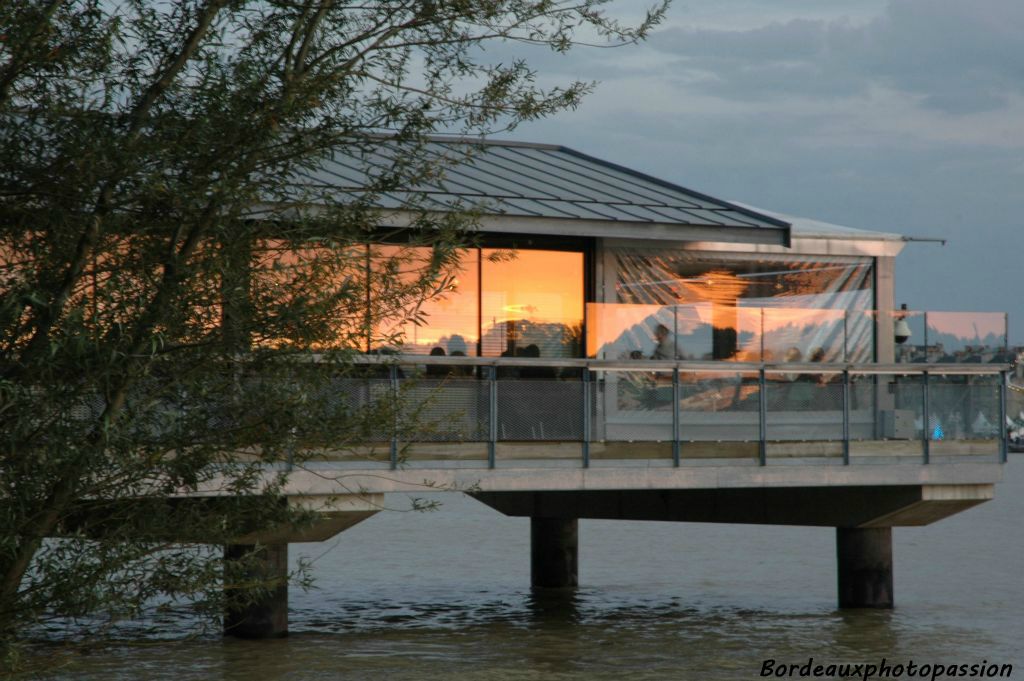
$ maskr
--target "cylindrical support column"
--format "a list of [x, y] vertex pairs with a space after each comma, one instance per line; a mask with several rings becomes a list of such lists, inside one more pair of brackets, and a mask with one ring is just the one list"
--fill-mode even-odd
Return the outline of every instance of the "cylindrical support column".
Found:
[[531, 517], [531, 586], [543, 588], [571, 588], [578, 586], [578, 520], [546, 517]]
[[249, 583], [255, 582], [267, 585], [267, 591], [260, 599], [245, 603], [232, 603], [232, 590], [237, 588], [230, 583], [232, 576], [225, 574], [225, 588], [228, 599], [228, 606], [224, 616], [224, 635], [250, 639], [280, 638], [288, 635], [288, 544], [256, 545], [225, 545], [225, 562], [244, 560], [252, 562], [242, 575], [233, 575]]
[[893, 589], [892, 527], [876, 528], [837, 528], [836, 539], [838, 571], [838, 599], [840, 608], [892, 608], [894, 604]]

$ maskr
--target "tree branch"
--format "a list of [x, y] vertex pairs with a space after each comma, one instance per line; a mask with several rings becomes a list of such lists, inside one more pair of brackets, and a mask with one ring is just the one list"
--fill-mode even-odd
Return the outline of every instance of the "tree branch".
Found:
[[[34, 43], [38, 40], [50, 23], [57, 10], [66, 0], [51, 0], [43, 9], [35, 26], [24, 34], [23, 39], [19, 40], [15, 47], [11, 49], [12, 54], [9, 61], [0, 72], [0, 107], [5, 105], [10, 95], [10, 90], [25, 64], [20, 62], [29, 52]], [[23, 37], [7, 34], [6, 40], [11, 41]]]
[[[18, 363], [8, 368], [4, 375], [8, 380], [19, 374], [32, 360], [43, 352], [48, 344], [51, 329], [61, 315], [91, 255], [102, 232], [103, 221], [109, 211], [114, 188], [124, 164], [119, 164], [100, 191], [88, 225], [79, 239], [74, 254], [62, 280], [49, 304], [41, 309], [34, 306], [36, 329], [22, 354]], [[180, 50], [168, 60], [167, 64], [129, 113], [127, 117], [128, 127], [125, 146], [130, 148], [142, 130], [148, 112], [196, 52], [203, 39], [208, 33], [217, 15], [227, 4], [227, 0], [211, 0], [203, 9], [195, 26], [186, 38]]]

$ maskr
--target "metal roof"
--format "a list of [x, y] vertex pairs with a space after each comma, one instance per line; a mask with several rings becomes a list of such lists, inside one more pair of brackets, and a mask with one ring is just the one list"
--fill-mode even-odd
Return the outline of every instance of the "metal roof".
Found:
[[[441, 211], [472, 207], [487, 216], [498, 216], [690, 227], [722, 228], [723, 234], [738, 229], [771, 235], [788, 244], [790, 223], [776, 217], [724, 201], [561, 146], [501, 141], [434, 137], [425, 146], [426, 155], [444, 170], [440, 178], [376, 196], [376, 206], [388, 210], [401, 210], [413, 206]], [[305, 173], [302, 181], [348, 193], [358, 193], [366, 189], [369, 177], [389, 170], [401, 152], [399, 145], [384, 137], [372, 152], [360, 157], [338, 150], [315, 171]]]

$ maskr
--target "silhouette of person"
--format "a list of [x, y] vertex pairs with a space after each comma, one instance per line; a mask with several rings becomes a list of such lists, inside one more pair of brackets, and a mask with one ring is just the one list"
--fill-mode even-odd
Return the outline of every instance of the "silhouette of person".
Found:
[[[519, 367], [513, 366], [503, 366], [498, 369], [497, 374], [497, 378], [502, 379], [514, 379], [519, 377]], [[501, 353], [500, 357], [508, 359], [513, 358], [517, 355], [513, 347], [510, 347]]]
[[[554, 370], [550, 367], [530, 366], [526, 366], [520, 371], [520, 376], [524, 378], [539, 379], [551, 379], [555, 378]], [[526, 358], [540, 358], [541, 355], [539, 347], [535, 344], [529, 344], [523, 350], [522, 356]]]
[[658, 324], [655, 329], [654, 333], [656, 345], [651, 357], [656, 360], [677, 359], [677, 355], [675, 347], [675, 340], [667, 327], [663, 324]]
[[[450, 372], [450, 368], [446, 366], [432, 364], [426, 366], [426, 376], [432, 378], [442, 378], [448, 376]], [[445, 356], [446, 354], [444, 348], [438, 346], [433, 348], [432, 348], [429, 354], [431, 356]]]
[[[451, 368], [451, 376], [469, 376], [473, 374], [473, 367], [469, 366], [457, 366]], [[465, 351], [461, 350], [455, 350], [450, 353], [450, 357], [466, 357], [467, 355]]]

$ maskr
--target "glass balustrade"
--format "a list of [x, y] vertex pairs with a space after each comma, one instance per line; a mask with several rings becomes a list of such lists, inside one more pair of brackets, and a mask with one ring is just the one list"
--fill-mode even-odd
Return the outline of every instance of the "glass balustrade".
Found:
[[392, 423], [378, 421], [363, 437], [372, 443], [350, 459], [391, 465], [526, 466], [547, 465], [782, 465], [812, 461], [848, 465], [900, 462], [930, 463], [963, 460], [1001, 461], [1007, 450], [1005, 365], [896, 365], [844, 364], [830, 361], [777, 363], [663, 361], [554, 359], [532, 362], [502, 358], [415, 357], [406, 354], [367, 367], [365, 376], [337, 380], [333, 402], [345, 410], [382, 409], [389, 398], [397, 401]]
[[648, 305], [591, 303], [587, 305], [587, 356], [600, 359], [664, 359], [766, 362], [823, 362], [868, 361], [873, 341], [872, 319], [857, 317], [851, 321], [843, 310], [772, 307], [768, 308], [734, 307], [704, 303], [688, 305]]
[[877, 333], [891, 334], [894, 361], [904, 363], [1006, 363], [1012, 361], [1007, 345], [1007, 316], [1002, 313], [891, 311], [882, 324], [876, 311], [777, 307], [739, 307], [709, 303], [673, 305], [587, 303], [586, 310], [586, 357], [613, 360], [675, 359], [701, 361], [866, 363], [874, 360]]

